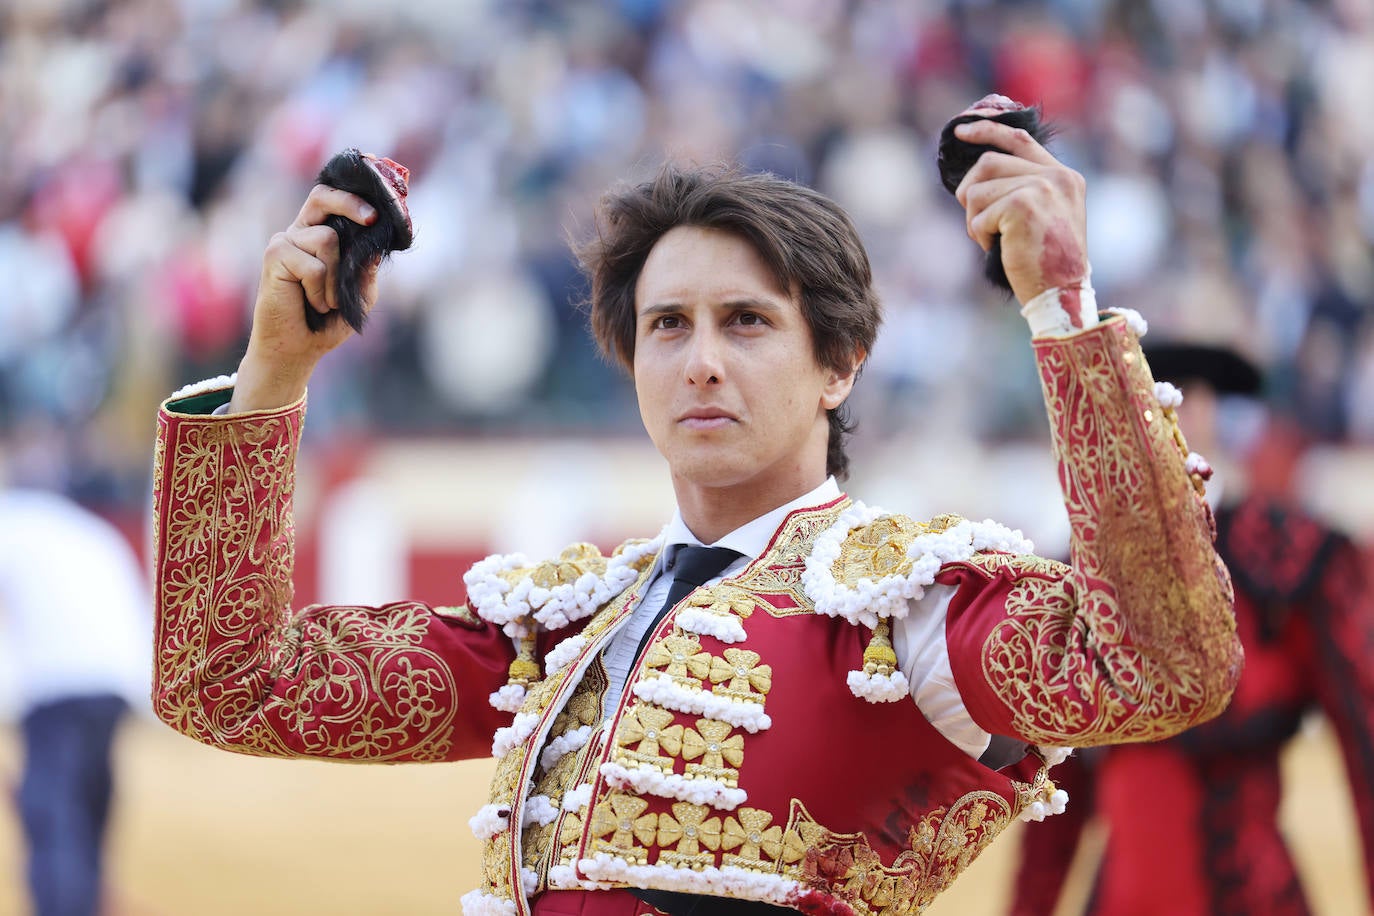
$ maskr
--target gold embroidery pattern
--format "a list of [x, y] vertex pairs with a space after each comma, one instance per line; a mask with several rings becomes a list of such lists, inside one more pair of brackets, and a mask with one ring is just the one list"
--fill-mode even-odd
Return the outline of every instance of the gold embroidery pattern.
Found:
[[738, 785], [739, 768], [743, 760], [744, 738], [742, 734], [732, 734], [734, 728], [728, 723], [710, 719], [699, 719], [694, 730], [690, 728], [684, 732], [681, 755], [687, 762], [701, 758], [701, 763], [686, 763], [685, 775], [689, 777], [718, 780], [733, 788]]
[[836, 834], [817, 824], [801, 802], [794, 799], [788, 826], [782, 837], [780, 853], [787, 864], [781, 874], [847, 903], [863, 916], [895, 916], [923, 911], [1009, 824], [1013, 815], [1010, 803], [998, 793], [982, 790], [967, 793], [948, 807], [933, 810], [909, 830], [907, 848], [897, 856], [892, 865], [887, 867], [861, 834]]
[[536, 585], [545, 588], [550, 588], [563, 583], [572, 583], [588, 572], [598, 576], [604, 575], [606, 569], [607, 561], [596, 546], [583, 542], [566, 547], [555, 560], [542, 563], [529, 574]]
[[539, 872], [541, 882], [545, 877], [545, 870], [539, 868], [552, 844], [555, 834], [558, 829], [558, 817], [546, 824], [531, 824], [524, 829], [522, 844], [523, 865]]
[[[767, 811], [746, 807], [727, 817], [722, 832], [721, 846], [727, 851], [720, 864], [760, 871], [773, 872], [784, 851], [782, 826], [772, 824], [773, 815]], [[804, 854], [799, 849], [797, 859]]]
[[[694, 728], [677, 723], [677, 713], [645, 700], [636, 700], [621, 718], [615, 732], [614, 762], [627, 767], [644, 767], [672, 774], [678, 757], [686, 761], [683, 771], [685, 777], [719, 781], [731, 788], [737, 787], [745, 740], [730, 723], [707, 718], [697, 719]], [[661, 677], [666, 677], [690, 689], [699, 689], [705, 679], [713, 682], [717, 694], [762, 705], [771, 686], [771, 667], [759, 664], [760, 655], [751, 651], [727, 647], [722, 658], [702, 649], [696, 636], [677, 634], [652, 643], [646, 655], [645, 667], [662, 671]]]
[[702, 650], [698, 638], [693, 635], [678, 633], [653, 642], [646, 651], [644, 665], [651, 669], [661, 669], [665, 675], [680, 685], [690, 689], [699, 688], [711, 669], [713, 657], [709, 652]]
[[[579, 688], [555, 719], [551, 731], [551, 735], [561, 735], [582, 725], [594, 725], [601, 720], [601, 697], [598, 691], [581, 689], [579, 684]], [[594, 678], [592, 668], [589, 668], [583, 679]], [[586, 686], [591, 687], [594, 680]]]
[[[684, 868], [730, 865], [765, 874], [777, 874], [849, 903], [857, 913], [890, 916], [919, 912], [1011, 819], [1030, 788], [1016, 787], [1016, 804], [992, 791], [973, 791], [951, 804], [918, 817], [909, 832], [907, 846], [888, 867], [862, 835], [837, 834], [814, 822], [798, 800], [784, 827], [783, 814], [746, 806], [727, 811], [686, 801], [638, 795], [600, 783], [603, 793], [592, 800], [590, 812], [564, 812], [551, 830], [526, 829], [525, 864], [542, 869], [606, 851], [635, 864], [657, 863]], [[738, 785], [746, 735], [721, 720], [676, 713], [638, 698], [630, 698], [612, 740], [611, 759], [626, 766], [652, 766], [662, 772], [675, 772], [682, 758], [684, 775]], [[773, 671], [756, 652], [731, 644], [714, 654], [701, 648], [706, 639], [680, 632], [652, 644], [646, 664], [657, 676], [715, 691], [734, 700], [762, 703], [772, 689]], [[594, 781], [597, 764], [604, 756], [595, 737], [578, 755], [577, 776], [565, 785]], [[779, 589], [753, 607], [781, 608], [788, 613], [810, 613], [809, 604]], [[581, 722], [576, 694], [563, 713], [556, 734]], [[565, 791], [541, 779], [537, 791], [557, 803]], [[816, 533], [828, 529], [837, 511], [820, 514], [824, 523], [795, 528]], [[773, 548], [804, 557], [810, 546], [798, 549], [793, 541]], [[759, 566], [769, 571], [781, 567], [770, 553]], [[766, 570], [760, 580], [777, 584], [786, 577]], [[912, 522], [911, 532], [929, 530]]]
[[[666, 708], [638, 699], [620, 720], [615, 733], [614, 762], [627, 767], [645, 767], [672, 774], [678, 757], [684, 759], [683, 775], [688, 778], [712, 780], [736, 789], [743, 757], [744, 735], [732, 735], [735, 726], [713, 719], [697, 719], [695, 729], [676, 722], [677, 714]], [[759, 653], [730, 647], [720, 657], [703, 648], [699, 636], [676, 627], [671, 634], [649, 643], [643, 664], [646, 670], [689, 691], [705, 690], [706, 684], [717, 695], [762, 706], [772, 683], [772, 666], [761, 665]], [[715, 614], [735, 616], [742, 620], [751, 616], [761, 599], [734, 579], [728, 579], [709, 588], [696, 590], [688, 599], [688, 605]], [[794, 529], [814, 534], [824, 527], [793, 525]], [[808, 551], [793, 550], [790, 555], [804, 557]]]
[[865, 579], [876, 581], [889, 576], [907, 576], [913, 571], [913, 561], [907, 554], [907, 548], [920, 535], [942, 532], [963, 520], [959, 516], [945, 514], [937, 516], [926, 522], [919, 522], [903, 515], [885, 515], [864, 526], [851, 531], [842, 544], [841, 551], [832, 568], [832, 574], [837, 582], [852, 584]]
[[724, 616], [733, 615], [743, 620], [750, 617], [758, 603], [757, 596], [736, 584], [736, 579], [727, 579], [712, 586], [697, 590], [691, 594], [684, 606], [699, 609], [708, 613]]
[[483, 856], [482, 863], [483, 875], [487, 884], [497, 893], [503, 896], [511, 896], [513, 889], [509, 878], [510, 870], [506, 854], [507, 849], [506, 845], [493, 840], [489, 840], [483, 844]]
[[714, 686], [713, 692], [733, 699], [762, 704], [772, 685], [772, 669], [770, 665], [760, 664], [761, 658], [758, 652], [735, 648], [726, 648], [722, 658], [712, 658], [707, 675]]
[[353, 760], [440, 760], [450, 753], [452, 724], [458, 709], [455, 682], [446, 662], [421, 645], [432, 617], [428, 609], [412, 602], [384, 607], [314, 607], [291, 613], [293, 553], [292, 503], [295, 459], [303, 408], [229, 422], [161, 419], [156, 461], [158, 593], [161, 609], [155, 659], [158, 715], [175, 729], [205, 743], [257, 755], [329, 757]]
[[[677, 802], [672, 805], [672, 814], [662, 813], [659, 817], [656, 841], [660, 849], [657, 862], [677, 867], [698, 869], [715, 865], [714, 851], [719, 849], [722, 841], [720, 816], [711, 816], [711, 807], [684, 802]], [[700, 851], [703, 845], [709, 852]]]
[[595, 805], [591, 815], [590, 831], [595, 840], [592, 850], [622, 856], [633, 864], [647, 864], [647, 847], [655, 842], [658, 832], [658, 815], [647, 812], [649, 805], [648, 800], [620, 792], [610, 792]]
[[513, 802], [520, 784], [520, 773], [523, 763], [522, 756], [513, 750], [497, 760], [491, 784], [489, 798], [491, 803], [509, 807]]
[[[585, 724], [598, 721], [607, 681], [601, 660], [594, 658], [576, 684], [567, 685], [573, 665], [535, 684], [532, 693], [539, 692], [535, 706], [543, 716], [554, 718], [547, 728], [537, 726], [531, 738], [511, 749], [498, 765], [497, 778], [509, 773], [509, 781], [494, 783], [490, 801], [496, 804], [509, 803], [514, 813], [520, 811], [524, 796], [517, 805], [517, 789], [529, 784], [537, 787], [532, 794], [545, 794], [561, 812], [547, 829], [514, 829], [497, 835], [488, 842], [500, 850], [499, 860], [505, 868], [498, 879], [487, 878], [499, 896], [512, 896], [523, 880], [513, 864], [519, 862], [536, 869], [539, 889], [545, 887], [554, 841], [568, 835], [563, 826], [570, 814], [561, 811], [565, 791], [586, 777], [602, 746], [596, 733], [580, 751], [566, 753], [545, 773], [539, 762], [543, 741], [536, 747], [536, 736], [562, 735], [566, 729], [553, 730], [561, 723], [571, 728], [571, 716]], [[625, 613], [643, 585], [651, 566], [651, 556], [638, 565], [639, 579], [593, 615], [580, 633], [591, 647]], [[559, 861], [569, 860], [572, 853], [562, 848]], [[554, 703], [560, 706], [556, 714], [549, 709]], [[582, 818], [574, 817], [580, 829]], [[560, 698], [570, 693], [565, 703]]]
[[1044, 765], [1044, 757], [1037, 749], [1030, 750], [1042, 763], [1029, 784], [1014, 780], [1010, 781], [1017, 794], [1015, 813], [1019, 814], [1036, 801], [1049, 803], [1057, 788], [1056, 784], [1050, 779], [1050, 766]]
[[1004, 571], [1010, 572], [1013, 576], [1038, 576], [1046, 578], [1059, 579], [1067, 578], [1072, 571], [1068, 565], [1055, 560], [1029, 554], [1017, 555], [978, 553], [964, 561], [961, 565], [970, 566], [980, 569], [991, 578]]
[[[546, 796], [561, 809], [559, 816], [546, 830], [527, 830], [521, 842], [525, 866], [536, 870], [539, 877], [539, 890], [545, 887], [548, 866], [555, 864], [553, 854], [557, 850], [557, 864], [568, 864], [573, 860], [582, 830], [582, 818], [578, 813], [561, 810], [564, 797], [570, 789], [589, 780], [599, 754], [601, 735], [595, 731], [582, 748], [564, 754], [537, 778], [533, 794]], [[565, 708], [555, 720], [550, 734], [556, 736], [581, 726], [596, 726], [600, 721], [600, 711], [607, 683], [603, 666], [596, 660], [588, 669]]]
[[566, 813], [561, 822], [558, 837], [558, 842], [561, 849], [559, 860], [560, 864], [570, 864], [576, 852], [576, 848], [581, 838], [583, 824], [581, 816], [576, 813]]
[[[1018, 731], [1037, 743], [1087, 745], [1126, 740], [1158, 740], [1215, 715], [1225, 707], [1239, 672], [1239, 647], [1235, 637], [1229, 584], [1212, 551], [1205, 507], [1194, 492], [1153, 394], [1153, 384], [1134, 338], [1119, 319], [1105, 323], [1099, 332], [1035, 344], [1071, 524], [1074, 564], [1067, 577], [1043, 578], [1045, 561], [1008, 559], [1003, 566], [1029, 575], [1018, 580], [1007, 600], [1008, 619], [984, 642], [982, 669], [1011, 711]], [[983, 557], [976, 565], [988, 572], [994, 562]]]
[[814, 604], [805, 594], [801, 584], [801, 575], [805, 568], [805, 562], [817, 537], [833, 525], [838, 515], [852, 504], [847, 498], [822, 511], [797, 513], [788, 518], [766, 555], [765, 561], [751, 564], [737, 576], [729, 580], [735, 588], [748, 595], [750, 609], [761, 609], [773, 617], [784, 617], [814, 613]]
[[674, 724], [675, 714], [668, 710], [642, 702], [636, 702], [621, 719], [616, 731], [615, 739], [621, 750], [617, 752], [617, 759], [629, 765], [646, 766], [668, 772], [673, 769], [673, 758], [682, 751], [683, 726]]
[[512, 586], [527, 578], [540, 588], [551, 589], [557, 586], [574, 583], [582, 576], [589, 573], [598, 577], [604, 576], [608, 562], [595, 545], [578, 542], [564, 549], [557, 558], [541, 562], [532, 567], [518, 567], [498, 572], [497, 576]]

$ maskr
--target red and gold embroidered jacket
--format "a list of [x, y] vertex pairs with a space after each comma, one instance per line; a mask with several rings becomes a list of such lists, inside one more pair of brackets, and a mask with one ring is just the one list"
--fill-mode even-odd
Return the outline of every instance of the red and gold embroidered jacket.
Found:
[[[1218, 548], [1235, 579], [1237, 629], [1246, 651], [1246, 669], [1225, 712], [1206, 724], [1165, 742], [1102, 749], [1088, 760], [1072, 759], [1055, 775], [1077, 782], [1075, 801], [1066, 816], [1033, 831], [1023, 845], [1011, 913], [1028, 916], [1053, 912], [1090, 815], [1100, 818], [1110, 838], [1101, 853], [1088, 912], [1095, 916], [1164, 912], [1177, 916], [1260, 913], [1270, 916], [1309, 916], [1313, 910], [1279, 813], [1287, 802], [1282, 757], [1306, 718], [1320, 710], [1339, 743], [1363, 855], [1365, 898], [1374, 902], [1374, 674], [1368, 662], [1374, 647], [1374, 570], [1357, 543], [1322, 522], [1265, 495], [1252, 495], [1218, 510]], [[1370, 912], [1366, 901], [1346, 898], [1345, 912]], [[1314, 821], [1325, 815], [1310, 808], [1299, 815]], [[1323, 897], [1338, 900], [1327, 886]]]
[[841, 500], [789, 514], [764, 554], [732, 578], [690, 594], [657, 627], [615, 710], [601, 710], [607, 680], [599, 655], [642, 598], [660, 544], [630, 541], [609, 558], [584, 544], [538, 566], [495, 556], [469, 572], [467, 606], [291, 607], [293, 463], [304, 406], [219, 418], [202, 415], [228, 397], [222, 389], [171, 402], [161, 411], [155, 469], [158, 619], [154, 701], [162, 719], [197, 740], [244, 753], [367, 761], [444, 760], [492, 754], [500, 758], [489, 802], [470, 823], [485, 843], [485, 887], [464, 897], [465, 913], [525, 913], [544, 888], [635, 887], [755, 899], [810, 912], [919, 913], [1008, 822], [1052, 796], [1041, 750], [1002, 772], [988, 769], [940, 736], [902, 692], [887, 639], [889, 623], [926, 584], [955, 586], [944, 626], [951, 668], [966, 709], [983, 730], [1045, 747], [1159, 739], [1214, 716], [1225, 706], [1240, 670], [1228, 576], [1211, 547], [1210, 515], [1186, 469], [1172, 414], [1161, 408], [1134, 335], [1119, 318], [1078, 335], [1035, 343], [1073, 535], [1071, 566], [1022, 553], [1007, 530], [946, 516], [922, 523]]

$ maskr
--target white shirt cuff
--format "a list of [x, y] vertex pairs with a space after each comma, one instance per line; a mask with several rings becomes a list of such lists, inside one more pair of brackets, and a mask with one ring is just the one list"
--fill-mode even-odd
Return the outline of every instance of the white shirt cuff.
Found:
[[1099, 323], [1095, 294], [1090, 282], [1090, 277], [1085, 277], [1081, 283], [1069, 288], [1052, 287], [1040, 293], [1024, 305], [1021, 312], [1029, 324], [1033, 337], [1064, 337], [1094, 327]]

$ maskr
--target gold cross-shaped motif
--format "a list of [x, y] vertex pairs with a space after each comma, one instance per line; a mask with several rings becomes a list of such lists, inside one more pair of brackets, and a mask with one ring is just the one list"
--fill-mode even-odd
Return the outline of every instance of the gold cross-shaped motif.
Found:
[[718, 816], [707, 817], [712, 810], [707, 806], [693, 804], [686, 802], [677, 802], [672, 807], [673, 815], [660, 814], [657, 840], [659, 847], [667, 847], [676, 844], [676, 852], [685, 855], [697, 855], [702, 845], [713, 851], [721, 847], [721, 820]]
[[645, 665], [650, 668], [662, 668], [668, 676], [679, 679], [694, 678], [697, 685], [709, 672], [713, 657], [710, 653], [702, 650], [696, 637], [673, 635], [650, 645], [645, 657]]
[[733, 815], [726, 818], [722, 833], [722, 845], [725, 850], [739, 849], [737, 857], [747, 863], [759, 863], [761, 854], [774, 862], [783, 852], [782, 830], [780, 826], [769, 826], [773, 819], [773, 814], [759, 809], [741, 808]]
[[656, 835], [658, 819], [657, 815], [644, 813], [648, 806], [648, 800], [617, 793], [601, 801], [594, 810], [591, 824], [592, 834], [620, 850], [634, 849], [636, 840], [643, 846], [653, 842]]
[[760, 665], [760, 653], [736, 648], [727, 648], [724, 652], [724, 658], [713, 658], [708, 676], [713, 684], [720, 685], [725, 682], [724, 686], [714, 688], [715, 692], [730, 696], [758, 701], [771, 690], [772, 670], [770, 665]]
[[682, 746], [683, 726], [673, 725], [674, 715], [671, 711], [637, 702], [629, 711], [619, 724], [616, 736], [617, 744], [622, 747], [637, 745], [636, 750], [643, 755], [660, 756], [660, 749], [670, 755], [678, 755]]
[[689, 601], [689, 606], [703, 609], [710, 613], [721, 615], [735, 615], [742, 619], [749, 619], [758, 604], [758, 599], [752, 590], [738, 585], [721, 583], [696, 593]]
[[689, 761], [700, 757], [703, 767], [722, 768], [728, 762], [730, 766], [737, 767], [742, 763], [744, 739], [742, 735], [731, 736], [734, 727], [723, 721], [708, 719], [699, 719], [695, 729], [687, 729], [682, 735], [682, 756]]

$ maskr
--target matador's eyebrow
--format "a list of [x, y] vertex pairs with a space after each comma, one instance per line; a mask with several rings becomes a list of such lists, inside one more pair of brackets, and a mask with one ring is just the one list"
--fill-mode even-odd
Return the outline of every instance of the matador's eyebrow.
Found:
[[[719, 309], [734, 311], [744, 310], [771, 313], [781, 313], [785, 308], [778, 303], [770, 300], [748, 297], [733, 299], [725, 300], [717, 305]], [[640, 317], [655, 317], [665, 314], [673, 314], [685, 310], [681, 301], [669, 300], [645, 307], [640, 313]]]

